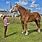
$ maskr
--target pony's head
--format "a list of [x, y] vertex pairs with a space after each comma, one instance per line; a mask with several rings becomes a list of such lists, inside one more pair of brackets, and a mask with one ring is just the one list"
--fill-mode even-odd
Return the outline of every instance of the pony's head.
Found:
[[17, 12], [19, 8], [19, 5], [17, 4], [13, 7], [12, 6], [11, 12], [14, 13], [12, 12]]

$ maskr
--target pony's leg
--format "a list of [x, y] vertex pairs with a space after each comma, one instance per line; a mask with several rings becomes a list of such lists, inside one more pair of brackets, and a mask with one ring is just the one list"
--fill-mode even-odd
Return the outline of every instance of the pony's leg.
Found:
[[38, 32], [40, 32], [40, 19], [38, 22], [36, 19], [35, 23], [36, 22], [38, 28]]
[[22, 30], [23, 28], [22, 35], [25, 31], [24, 30], [24, 23], [25, 22], [21, 21], [22, 25]]
[[40, 21], [38, 21], [38, 32], [40, 32]]
[[24, 28], [26, 32], [25, 35], [28, 35], [27, 23], [23, 24], [25, 25], [25, 28]]

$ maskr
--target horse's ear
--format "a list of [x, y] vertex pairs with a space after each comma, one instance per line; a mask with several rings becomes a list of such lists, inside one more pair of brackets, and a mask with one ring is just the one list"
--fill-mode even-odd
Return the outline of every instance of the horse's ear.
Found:
[[15, 3], [17, 4], [15, 5], [19, 7], [19, 4]]
[[16, 5], [18, 5], [17, 2]]

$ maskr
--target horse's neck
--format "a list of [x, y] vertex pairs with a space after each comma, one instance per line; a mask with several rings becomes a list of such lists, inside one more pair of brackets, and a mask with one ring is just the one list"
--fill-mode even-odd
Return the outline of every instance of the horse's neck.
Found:
[[24, 14], [28, 14], [30, 13], [26, 10], [21, 8], [18, 9], [20, 10], [18, 10], [21, 16], [26, 15]]

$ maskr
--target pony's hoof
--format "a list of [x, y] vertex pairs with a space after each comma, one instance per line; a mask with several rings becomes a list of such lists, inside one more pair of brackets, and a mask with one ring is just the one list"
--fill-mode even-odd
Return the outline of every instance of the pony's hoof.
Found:
[[40, 33], [40, 29], [38, 29], [39, 34]]
[[27, 33], [24, 35], [28, 35], [28, 31]]
[[24, 33], [23, 31], [22, 34]]

